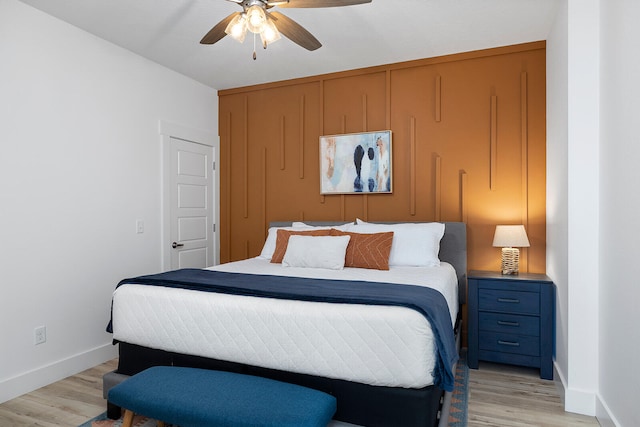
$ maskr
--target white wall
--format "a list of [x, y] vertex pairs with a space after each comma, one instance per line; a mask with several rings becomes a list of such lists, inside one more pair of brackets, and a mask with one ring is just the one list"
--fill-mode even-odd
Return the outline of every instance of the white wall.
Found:
[[553, 279], [556, 286], [556, 333], [555, 366], [561, 381], [565, 388], [568, 369], [568, 314], [569, 310], [568, 273], [568, 156], [568, 77], [567, 50], [568, 36], [567, 32], [568, 6], [566, 1], [562, 1], [546, 45], [547, 59], [547, 195], [547, 234], [546, 238], [547, 248], [547, 275]]
[[602, 425], [640, 426], [640, 412], [637, 408], [637, 398], [640, 394], [640, 371], [635, 360], [640, 350], [640, 336], [634, 330], [640, 322], [640, 289], [633, 277], [633, 266], [640, 257], [640, 248], [635, 241], [640, 235], [640, 195], [636, 189], [640, 179], [640, 146], [637, 135], [637, 118], [640, 114], [640, 29], [637, 25], [640, 15], [640, 3], [632, 0], [563, 0], [547, 44], [547, 64], [548, 224], [547, 255], [548, 273], [558, 285], [558, 309], [556, 329], [556, 367], [565, 390], [565, 408], [569, 411], [597, 416]]
[[566, 410], [595, 415], [595, 396], [598, 386], [598, 333], [599, 243], [598, 227], [599, 221], [599, 106], [600, 93], [599, 54], [599, 0], [569, 0], [568, 7], [568, 194], [568, 296], [569, 303], [568, 320], [568, 387], [565, 396]]
[[640, 334], [637, 329], [640, 324], [640, 285], [635, 275], [635, 267], [640, 259], [640, 193], [637, 188], [640, 183], [640, 142], [638, 130], [640, 111], [640, 34], [640, 3], [636, 0], [601, 0], [601, 78], [600, 189], [601, 212], [600, 231], [600, 265], [599, 328], [600, 332], [599, 397], [598, 417], [602, 422], [610, 415], [613, 422], [620, 426], [640, 426], [640, 412], [638, 400], [640, 396], [640, 370], [637, 359], [640, 349]]
[[[109, 335], [104, 330], [109, 318], [110, 296], [116, 283], [123, 278], [161, 270], [160, 240], [161, 220], [159, 120], [164, 120], [217, 135], [217, 92], [14, 0], [0, 0], [0, 195], [0, 402], [112, 358], [116, 354]], [[47, 343], [34, 346], [34, 328], [46, 325]], [[135, 220], [143, 219], [146, 232], [136, 235]]]
[[599, 0], [563, 0], [548, 40], [547, 61], [547, 85], [548, 203], [547, 218], [548, 228], [548, 273], [557, 285], [556, 348], [556, 369], [565, 391], [565, 408], [569, 411], [595, 416], [598, 385], [598, 333], [599, 245], [598, 225], [599, 221], [599, 33]]

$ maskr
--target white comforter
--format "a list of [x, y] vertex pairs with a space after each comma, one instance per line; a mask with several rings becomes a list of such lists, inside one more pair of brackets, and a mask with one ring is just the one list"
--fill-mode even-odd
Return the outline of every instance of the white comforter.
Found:
[[[379, 386], [420, 388], [433, 384], [431, 372], [435, 359], [434, 339], [428, 321], [419, 313], [410, 308], [282, 300], [201, 292], [189, 290], [139, 285], [120, 286], [114, 293], [113, 308], [114, 338], [121, 341], [163, 350], [249, 364], [263, 367], [345, 380]], [[448, 264], [443, 262], [441, 267], [393, 267], [388, 271], [347, 268], [339, 271], [319, 269], [288, 268], [259, 257], [210, 268], [221, 271], [412, 284], [432, 287], [440, 291], [448, 301], [453, 326], [458, 312], [456, 271]]]

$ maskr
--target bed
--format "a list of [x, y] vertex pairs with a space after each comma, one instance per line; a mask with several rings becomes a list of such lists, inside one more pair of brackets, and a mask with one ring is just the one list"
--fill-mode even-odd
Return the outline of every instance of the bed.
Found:
[[[290, 382], [332, 393], [339, 400], [335, 420], [364, 426], [437, 426], [444, 389], [450, 388], [457, 350], [449, 349], [459, 326], [459, 307], [466, 299], [466, 226], [462, 223], [442, 223], [442, 234], [438, 237], [437, 223], [411, 224], [377, 224], [360, 222], [356, 225], [329, 222], [298, 224], [272, 222], [262, 254], [255, 258], [221, 265], [204, 270], [171, 272], [123, 280], [114, 293], [111, 330], [119, 348], [118, 374], [132, 375], [152, 365], [192, 366], [246, 373]], [[341, 248], [366, 234], [390, 241], [389, 230], [395, 231], [386, 270], [352, 267], [362, 261], [351, 259], [344, 268], [323, 265], [319, 269], [314, 263], [334, 262], [339, 256], [328, 255], [338, 246], [344, 263], [345, 253]], [[411, 260], [415, 253], [423, 253], [422, 247], [435, 254], [437, 265], [421, 264], [422, 258]], [[409, 292], [402, 301], [387, 297], [388, 286]], [[284, 255], [279, 237], [287, 233], [279, 230], [288, 230]], [[303, 251], [312, 240], [316, 253]], [[421, 249], [406, 251], [408, 243]], [[319, 242], [330, 244], [318, 252]], [[250, 282], [236, 287], [236, 279]], [[270, 261], [282, 256], [279, 263]]]

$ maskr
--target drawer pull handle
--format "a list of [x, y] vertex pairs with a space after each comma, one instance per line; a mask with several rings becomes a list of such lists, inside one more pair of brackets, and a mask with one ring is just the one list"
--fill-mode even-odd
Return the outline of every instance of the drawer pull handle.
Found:
[[520, 323], [518, 322], [506, 321], [498, 320], [497, 323], [502, 326], [511, 326], [516, 327], [520, 326]]
[[498, 340], [498, 344], [503, 345], [505, 345], [515, 347], [519, 347], [520, 345], [520, 343], [518, 342], [514, 342], [508, 341]]
[[520, 301], [519, 299], [509, 298], [498, 298], [497, 301], [503, 303], [519, 303]]

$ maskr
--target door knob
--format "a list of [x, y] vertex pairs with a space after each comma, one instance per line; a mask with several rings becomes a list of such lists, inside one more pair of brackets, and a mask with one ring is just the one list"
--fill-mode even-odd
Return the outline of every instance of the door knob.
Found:
[[178, 243], [174, 241], [172, 244], [172, 248], [174, 248], [174, 249], [179, 247], [183, 247], [185, 245], [181, 243]]

